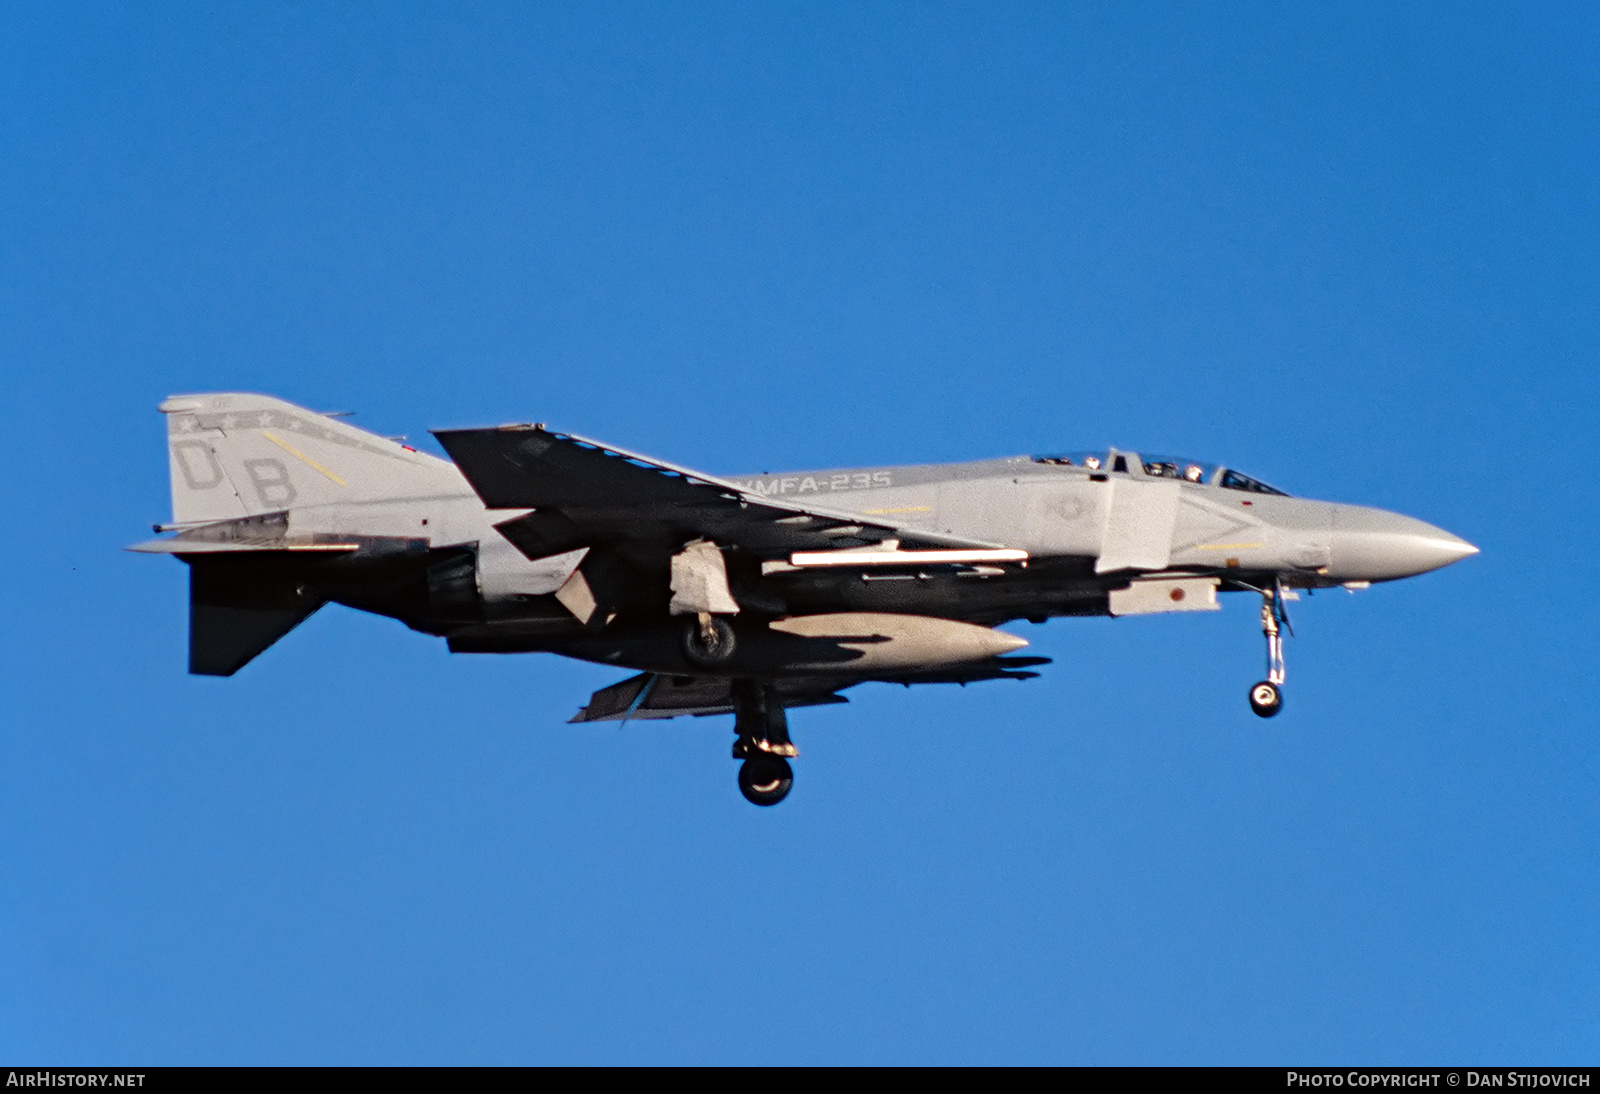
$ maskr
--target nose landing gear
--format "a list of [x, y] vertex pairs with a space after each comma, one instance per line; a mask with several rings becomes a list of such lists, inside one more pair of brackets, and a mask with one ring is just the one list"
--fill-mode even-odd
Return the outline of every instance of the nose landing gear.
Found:
[[1292, 634], [1284, 604], [1286, 598], [1280, 581], [1270, 591], [1262, 590], [1262, 607], [1261, 612], [1262, 628], [1267, 644], [1267, 679], [1252, 685], [1249, 694], [1249, 702], [1252, 710], [1258, 717], [1269, 718], [1278, 714], [1282, 708], [1283, 700], [1281, 687], [1285, 678], [1285, 667], [1282, 636], [1280, 624]]

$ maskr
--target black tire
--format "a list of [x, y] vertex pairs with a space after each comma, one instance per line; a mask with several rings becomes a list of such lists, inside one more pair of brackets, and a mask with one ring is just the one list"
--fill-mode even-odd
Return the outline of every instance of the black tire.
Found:
[[1249, 695], [1249, 700], [1252, 711], [1261, 718], [1271, 718], [1278, 714], [1282, 708], [1283, 699], [1281, 689], [1276, 685], [1267, 681], [1261, 681], [1252, 686]]
[[733, 628], [727, 620], [714, 617], [711, 622], [712, 640], [708, 643], [701, 632], [701, 627], [697, 618], [692, 617], [687, 620], [682, 633], [681, 647], [686, 658], [693, 664], [703, 668], [716, 668], [726, 665], [733, 657], [737, 644]]
[[788, 794], [792, 786], [793, 778], [792, 768], [786, 760], [778, 756], [760, 755], [746, 759], [739, 769], [738, 782], [740, 791], [750, 803], [760, 806], [772, 806], [783, 800]]

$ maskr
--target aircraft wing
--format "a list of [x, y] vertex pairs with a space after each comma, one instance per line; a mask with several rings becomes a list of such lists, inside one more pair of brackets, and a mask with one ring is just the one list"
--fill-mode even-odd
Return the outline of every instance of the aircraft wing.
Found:
[[[669, 719], [686, 715], [703, 716], [735, 712], [731, 678], [712, 676], [681, 677], [643, 673], [626, 679], [595, 692], [588, 703], [569, 722]], [[953, 666], [942, 670], [888, 676], [791, 679], [774, 682], [772, 691], [785, 708], [845, 703], [849, 700], [837, 692], [870, 681], [907, 685], [923, 683], [967, 683], [999, 679], [1027, 680], [1037, 677], [1038, 673], [1023, 670], [1050, 663], [1049, 657], [1004, 657], [968, 666]]]
[[[657, 676], [647, 673], [633, 676], [595, 692], [587, 705], [572, 718], [570, 722], [668, 719], [685, 715], [698, 716], [731, 713], [735, 710], [731, 678], [710, 676], [688, 677]], [[791, 680], [777, 685], [775, 692], [785, 708], [844, 703], [849, 700], [835, 693], [838, 686], [847, 686], [855, 681], [838, 682]]]
[[897, 525], [847, 512], [758, 495], [727, 480], [663, 462], [579, 436], [551, 431], [539, 424], [434, 433], [489, 509], [534, 509], [497, 527], [529, 557], [543, 557], [579, 547], [642, 540], [676, 541], [702, 537], [774, 558], [797, 551], [818, 551], [875, 545], [893, 538], [912, 548], [996, 549], [1002, 545]]
[[879, 682], [900, 684], [906, 686], [914, 684], [955, 683], [964, 686], [969, 683], [1001, 679], [1024, 680], [1037, 678], [1039, 673], [1025, 670], [1052, 663], [1050, 658], [1033, 656], [996, 657], [988, 661], [933, 670], [872, 677]]

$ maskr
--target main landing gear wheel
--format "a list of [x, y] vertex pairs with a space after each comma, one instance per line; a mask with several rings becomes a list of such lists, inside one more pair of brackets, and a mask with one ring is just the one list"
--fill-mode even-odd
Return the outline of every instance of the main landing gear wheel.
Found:
[[1282, 707], [1282, 694], [1278, 685], [1268, 681], [1260, 681], [1252, 687], [1249, 694], [1249, 700], [1251, 708], [1255, 714], [1263, 718], [1269, 718], [1278, 714]]
[[746, 759], [739, 769], [738, 782], [741, 793], [751, 803], [760, 806], [772, 806], [783, 800], [789, 793], [793, 780], [792, 768], [782, 756], [760, 755]]
[[703, 668], [716, 668], [727, 664], [734, 655], [736, 642], [732, 625], [726, 620], [701, 612], [697, 617], [688, 619], [682, 633], [681, 648], [686, 658], [692, 663]]

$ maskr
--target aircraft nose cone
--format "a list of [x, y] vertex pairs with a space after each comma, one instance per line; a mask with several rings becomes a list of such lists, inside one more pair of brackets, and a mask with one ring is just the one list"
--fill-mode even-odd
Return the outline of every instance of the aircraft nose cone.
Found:
[[1384, 581], [1413, 576], [1437, 569], [1478, 553], [1476, 546], [1440, 528], [1416, 519], [1382, 510], [1342, 506], [1336, 513], [1329, 575], [1340, 580]]

